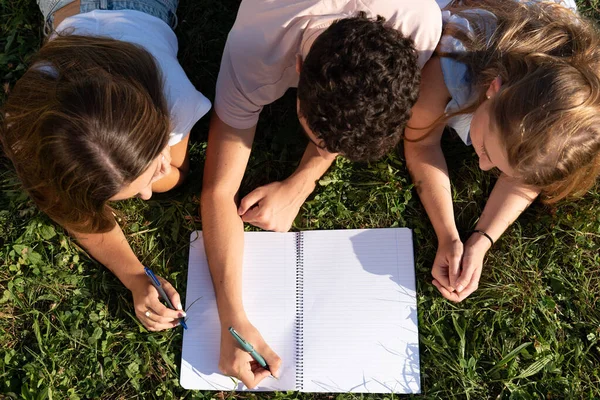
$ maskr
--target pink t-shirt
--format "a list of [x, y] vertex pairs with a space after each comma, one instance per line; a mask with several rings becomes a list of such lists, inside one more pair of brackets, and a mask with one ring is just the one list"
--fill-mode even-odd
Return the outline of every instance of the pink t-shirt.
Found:
[[442, 18], [440, 9], [434, 0], [243, 0], [239, 9], [236, 21], [228, 36], [221, 63], [216, 89], [215, 110], [222, 121], [235, 128], [242, 129], [250, 128], [256, 124], [263, 106], [271, 103], [279, 98], [291, 87], [297, 87], [299, 76], [296, 70], [296, 54], [305, 58], [314, 40], [336, 20], [356, 16], [357, 12], [364, 11], [369, 17], [384, 16], [387, 25], [391, 25], [413, 40], [418, 54], [418, 63], [421, 68], [431, 56], [439, 41], [442, 29]]

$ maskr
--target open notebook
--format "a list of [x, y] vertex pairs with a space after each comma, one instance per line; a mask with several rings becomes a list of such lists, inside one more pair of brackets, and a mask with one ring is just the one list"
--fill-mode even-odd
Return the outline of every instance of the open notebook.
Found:
[[[420, 389], [419, 357], [414, 265], [411, 231], [405, 228], [314, 231], [292, 233], [246, 232], [243, 277], [243, 300], [249, 319], [283, 361], [279, 380], [267, 377], [256, 390], [297, 390], [307, 392], [418, 393]], [[186, 304], [188, 330], [184, 332], [180, 384], [187, 389], [220, 390], [246, 390], [242, 383], [218, 373], [220, 327], [214, 292], [203, 246], [202, 231], [191, 234]]]

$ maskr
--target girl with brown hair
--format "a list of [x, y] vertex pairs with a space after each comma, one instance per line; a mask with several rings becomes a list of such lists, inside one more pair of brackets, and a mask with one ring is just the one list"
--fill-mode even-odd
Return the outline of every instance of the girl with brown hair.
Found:
[[[549, 204], [569, 196], [583, 194], [593, 186], [600, 172], [600, 40], [594, 24], [575, 13], [575, 3], [507, 0], [464, 0], [451, 2], [443, 11], [445, 25], [443, 36], [434, 55], [423, 69], [420, 95], [405, 133], [405, 157], [417, 190], [438, 238], [438, 249], [432, 269], [433, 283], [446, 299], [461, 301], [477, 289], [486, 252], [506, 229], [540, 193]], [[482, 170], [498, 169], [501, 173], [471, 236], [463, 244], [455, 224], [450, 183], [440, 140], [446, 124], [454, 129], [466, 144], [473, 144]]]
[[184, 314], [178, 292], [162, 278], [163, 287], [178, 310], [170, 310], [160, 303], [158, 293], [144, 273], [144, 267], [133, 252], [114, 217], [110, 202], [135, 197], [149, 199], [153, 192], [165, 192], [180, 184], [188, 171], [187, 144], [191, 127], [210, 109], [210, 102], [191, 84], [177, 60], [177, 40], [174, 31], [176, 0], [113, 1], [67, 0], [40, 0], [40, 4], [47, 26], [54, 31], [32, 61], [31, 67], [16, 84], [4, 105], [0, 135], [4, 151], [11, 160], [25, 188], [41, 210], [68, 230], [89, 253], [113, 272], [132, 293], [137, 317], [149, 330], [161, 330], [175, 326]]

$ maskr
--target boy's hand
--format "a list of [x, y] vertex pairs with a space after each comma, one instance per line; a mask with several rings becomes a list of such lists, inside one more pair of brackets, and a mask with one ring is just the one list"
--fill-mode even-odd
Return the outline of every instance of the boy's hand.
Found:
[[136, 316], [149, 331], [158, 331], [172, 328], [180, 324], [178, 320], [186, 315], [182, 310], [180, 296], [172, 285], [161, 277], [157, 276], [164, 290], [171, 302], [178, 310], [172, 310], [161, 303], [160, 295], [145, 274], [140, 276], [131, 287], [133, 297]]
[[280, 232], [288, 232], [292, 224], [298, 213], [301, 206], [308, 195], [304, 195], [296, 188], [292, 182], [286, 181], [282, 182], [274, 182], [258, 188], [254, 190], [243, 198], [238, 209], [238, 213], [241, 217], [243, 221], [265, 230]]
[[455, 289], [455, 283], [460, 273], [461, 260], [463, 256], [463, 244], [459, 238], [455, 238], [440, 242], [438, 248], [432, 269], [433, 283], [438, 289], [442, 287], [448, 292], [453, 292]]
[[282, 359], [267, 345], [258, 331], [249, 321], [236, 321], [233, 327], [265, 360], [270, 369], [270, 371], [263, 368], [246, 352], [241, 348], [228, 330], [229, 326], [223, 325], [221, 331], [221, 344], [220, 351], [219, 370], [226, 375], [232, 376], [241, 380], [247, 388], [254, 388], [265, 378], [271, 375], [277, 378]]

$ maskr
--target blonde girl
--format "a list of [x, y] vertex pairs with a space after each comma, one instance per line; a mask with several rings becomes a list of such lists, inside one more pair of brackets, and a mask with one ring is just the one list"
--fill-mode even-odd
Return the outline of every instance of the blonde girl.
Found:
[[[445, 298], [457, 302], [463, 300], [477, 289], [486, 253], [505, 230], [540, 193], [546, 202], [555, 202], [568, 196], [583, 194], [594, 184], [600, 171], [600, 44], [594, 24], [574, 12], [574, 3], [503, 0], [465, 0], [451, 3], [444, 9], [444, 33], [435, 55], [423, 69], [420, 95], [405, 133], [405, 155], [409, 169], [438, 239], [438, 248], [432, 269], [433, 283]], [[500, 175], [472, 234], [463, 244], [455, 223], [449, 178], [440, 140], [446, 124], [454, 129], [466, 144], [473, 144], [482, 170], [498, 169]]]

